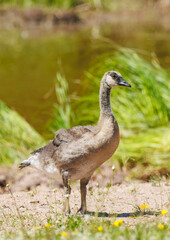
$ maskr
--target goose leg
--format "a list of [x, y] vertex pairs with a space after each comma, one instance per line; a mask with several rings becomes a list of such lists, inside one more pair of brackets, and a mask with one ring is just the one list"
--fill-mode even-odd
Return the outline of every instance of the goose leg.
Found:
[[64, 210], [65, 214], [70, 214], [69, 198], [71, 193], [70, 180], [68, 171], [64, 171], [62, 174], [63, 184], [64, 184], [65, 198], [65, 203]]
[[88, 183], [90, 179], [90, 177], [86, 179], [81, 179], [80, 182], [81, 199], [81, 206], [79, 210], [77, 211], [80, 212], [83, 214], [85, 214], [87, 212], [86, 201], [86, 193], [87, 191], [86, 186]]

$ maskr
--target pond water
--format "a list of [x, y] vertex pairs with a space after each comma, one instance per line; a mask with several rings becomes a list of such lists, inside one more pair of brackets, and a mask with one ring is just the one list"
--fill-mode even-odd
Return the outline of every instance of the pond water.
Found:
[[93, 60], [102, 53], [112, 51], [109, 44], [144, 50], [150, 54], [155, 53], [163, 67], [168, 68], [170, 61], [170, 46], [168, 41], [170, 34], [163, 29], [153, 26], [144, 26], [122, 25], [118, 26], [111, 25], [96, 27], [92, 27], [74, 30], [66, 30], [57, 29], [53, 32], [49, 31], [40, 31], [36, 30], [32, 31], [27, 30], [21, 31], [17, 30], [9, 31], [1, 30], [0, 35], [0, 99], [4, 101], [7, 105], [17, 111], [38, 131], [43, 134], [46, 132], [45, 125], [51, 114], [54, 102], [56, 101], [54, 87], [54, 80], [57, 72], [62, 70], [68, 80], [70, 92], [79, 90], [77, 86], [81, 87], [81, 84], [75, 84], [82, 81], [85, 72], [93, 64]]

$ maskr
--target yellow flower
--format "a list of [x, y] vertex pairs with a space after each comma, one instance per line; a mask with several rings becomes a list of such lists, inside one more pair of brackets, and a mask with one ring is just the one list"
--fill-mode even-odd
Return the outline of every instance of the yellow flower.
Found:
[[103, 231], [103, 227], [101, 226], [99, 226], [98, 229], [99, 232], [102, 232]]
[[139, 207], [144, 210], [145, 209], [149, 209], [149, 208], [148, 204], [144, 204]]
[[118, 227], [121, 225], [122, 225], [123, 221], [124, 220], [117, 220], [119, 221], [115, 221], [113, 224], [113, 226]]
[[118, 220], [119, 224], [121, 225], [123, 222], [123, 220]]
[[61, 236], [68, 238], [68, 234], [66, 232], [62, 232]]
[[161, 213], [162, 215], [166, 215], [168, 211], [166, 210], [162, 210]]
[[164, 229], [164, 225], [162, 224], [158, 224], [158, 229]]
[[48, 224], [44, 225], [45, 228], [48, 228], [52, 225], [50, 223], [46, 223]]
[[169, 231], [170, 229], [170, 227], [169, 227], [165, 230]]
[[119, 225], [118, 221], [116, 221], [112, 224], [114, 225], [112, 226], [119, 227]]

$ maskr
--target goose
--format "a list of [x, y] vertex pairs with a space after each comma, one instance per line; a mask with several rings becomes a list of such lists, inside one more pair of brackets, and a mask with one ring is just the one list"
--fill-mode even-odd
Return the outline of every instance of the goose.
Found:
[[43, 147], [31, 153], [31, 156], [20, 164], [20, 168], [31, 166], [44, 171], [55, 176], [60, 175], [63, 181], [65, 194], [65, 213], [70, 214], [69, 198], [71, 191], [70, 183], [76, 180], [80, 180], [81, 206], [78, 211], [82, 214], [87, 213], [86, 200], [86, 187], [92, 175], [97, 168], [112, 156], [118, 147], [119, 143], [119, 129], [118, 124], [111, 110], [110, 95], [112, 87], [121, 86], [132, 87], [123, 78], [121, 74], [115, 71], [107, 71], [102, 78], [100, 86], [100, 117], [96, 126], [78, 126], [67, 129], [61, 129], [56, 132], [55, 138]]

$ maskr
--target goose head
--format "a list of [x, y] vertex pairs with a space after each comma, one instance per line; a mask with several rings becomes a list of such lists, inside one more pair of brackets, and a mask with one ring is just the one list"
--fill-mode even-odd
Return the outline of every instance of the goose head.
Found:
[[115, 71], [108, 71], [110, 72], [106, 72], [105, 75], [105, 82], [108, 87], [111, 88], [118, 86], [123, 86], [130, 87], [132, 86], [125, 81], [120, 73]]

